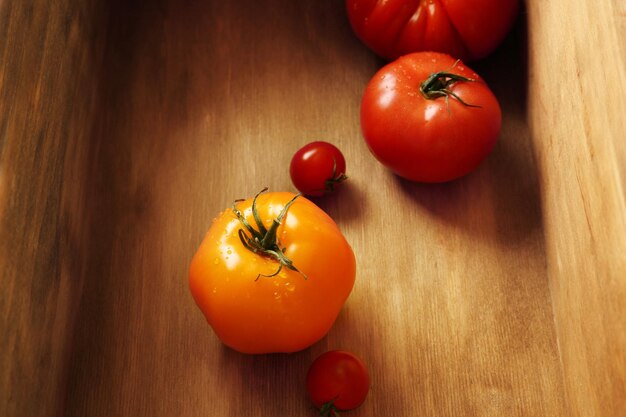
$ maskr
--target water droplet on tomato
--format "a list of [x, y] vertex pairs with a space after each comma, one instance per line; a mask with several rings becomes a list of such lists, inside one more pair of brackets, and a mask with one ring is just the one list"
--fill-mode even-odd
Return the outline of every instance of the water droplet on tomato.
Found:
[[216, 265], [219, 263], [219, 259], [217, 258], [215, 258], [213, 263]]

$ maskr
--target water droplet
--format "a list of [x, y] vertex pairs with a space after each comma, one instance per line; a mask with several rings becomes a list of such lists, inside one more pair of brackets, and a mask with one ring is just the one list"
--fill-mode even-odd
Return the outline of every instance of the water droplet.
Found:
[[215, 258], [213, 263], [216, 265], [219, 263], [219, 259], [217, 258]]
[[274, 298], [275, 299], [277, 300], [281, 298], [281, 296], [279, 292], [277, 291], [276, 290], [273, 294]]
[[288, 277], [287, 276], [285, 272], [283, 271], [279, 273], [279, 277], [284, 278]]

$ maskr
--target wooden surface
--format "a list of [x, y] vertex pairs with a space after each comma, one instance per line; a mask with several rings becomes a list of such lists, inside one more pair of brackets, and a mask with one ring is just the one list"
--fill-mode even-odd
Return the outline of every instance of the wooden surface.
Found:
[[[528, 119], [534, 142], [541, 193], [549, 279], [563, 371], [568, 415], [574, 416], [626, 416], [626, 119], [623, 114], [626, 107], [626, 45], [625, 41], [626, 3], [621, 1], [614, 4], [610, 2], [529, 2], [529, 50]], [[553, 90], [550, 96], [542, 92]]]
[[[303, 378], [312, 359], [326, 350], [340, 348], [357, 352], [371, 368], [372, 388], [366, 403], [348, 416], [621, 416], [625, 409], [626, 269], [624, 103], [624, 47], [624, 8], [623, 3], [529, 1], [526, 13], [505, 45], [486, 61], [474, 64], [500, 98], [504, 115], [502, 136], [494, 152], [474, 174], [452, 184], [429, 186], [409, 183], [391, 175], [370, 156], [359, 134], [359, 95], [381, 63], [351, 34], [341, 1], [102, 1], [0, 1], [0, 335], [0, 416], [315, 416], [304, 391]], [[287, 171], [288, 160], [298, 147], [316, 138], [331, 141], [345, 151], [351, 183], [334, 196], [318, 202], [338, 223], [358, 256], [356, 287], [329, 336], [309, 349], [293, 355], [244, 356], [223, 347], [206, 324], [187, 289], [187, 266], [213, 216], [236, 198], [250, 196], [264, 186], [292, 191]]]
[[88, 186], [89, 152], [93, 152], [92, 125], [97, 114], [96, 95], [100, 66], [97, 58], [103, 51], [104, 7], [92, 1], [0, 1], [0, 416], [63, 416], [68, 374], [72, 367], [71, 353], [83, 282], [87, 279], [84, 267], [89, 257], [86, 250], [88, 227], [93, 218], [86, 204], [84, 192]]

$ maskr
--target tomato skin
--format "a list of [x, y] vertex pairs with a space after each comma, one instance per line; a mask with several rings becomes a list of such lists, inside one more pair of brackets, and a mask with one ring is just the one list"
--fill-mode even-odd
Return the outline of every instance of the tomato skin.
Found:
[[370, 381], [367, 369], [363, 361], [351, 352], [338, 350], [322, 353], [311, 365], [306, 376], [306, 385], [310, 398], [318, 408], [331, 401], [337, 410], [351, 410], [361, 405], [365, 400], [369, 390]]
[[[421, 182], [444, 182], [458, 178], [474, 170], [492, 150], [497, 140], [501, 126], [501, 111], [497, 99], [481, 78], [464, 64], [445, 54], [430, 52], [420, 52], [404, 56], [380, 69], [370, 81], [365, 90], [361, 103], [361, 125], [363, 136], [370, 150], [379, 161], [397, 174], [409, 180]], [[478, 107], [466, 106], [454, 97], [427, 99], [419, 92], [421, 83], [432, 74], [442, 70], [476, 80], [454, 83], [449, 89], [465, 102]]]
[[346, 165], [345, 158], [339, 149], [332, 144], [322, 141], [315, 141], [304, 146], [297, 151], [292, 158], [290, 165], [290, 176], [294, 185], [301, 193], [311, 196], [320, 196], [333, 191], [334, 187], [341, 183], [345, 179]]
[[380, 56], [390, 60], [412, 52], [423, 51], [434, 51], [446, 53], [467, 61], [482, 59], [492, 52], [502, 41], [510, 30], [518, 14], [519, 0], [387, 0], [383, 2], [375, 0], [346, 0], [346, 7], [350, 23], [356, 35], [371, 49]]
[[[189, 286], [194, 299], [218, 337], [228, 346], [240, 352], [254, 354], [278, 352], [295, 352], [306, 348], [326, 335], [351, 291], [355, 280], [356, 264], [352, 249], [333, 220], [317, 206], [303, 197], [298, 197], [287, 213], [277, 232], [279, 243], [285, 254], [306, 277], [295, 271], [283, 268], [278, 275], [271, 277], [257, 276], [261, 274], [269, 275], [275, 272], [279, 265], [277, 261], [254, 253], [245, 247], [239, 238], [238, 231], [244, 227], [231, 209], [226, 209], [213, 222], [191, 263], [189, 275]], [[272, 192], [259, 195], [256, 203], [259, 215], [266, 222], [275, 219], [294, 194], [285, 192]], [[237, 207], [251, 225], [256, 225], [251, 211], [252, 199], [237, 203]]]

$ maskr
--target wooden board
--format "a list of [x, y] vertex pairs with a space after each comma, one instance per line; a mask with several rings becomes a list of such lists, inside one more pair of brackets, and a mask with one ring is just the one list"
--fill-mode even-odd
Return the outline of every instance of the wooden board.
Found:
[[540, 183], [549, 277], [569, 414], [573, 416], [626, 416], [626, 121], [623, 112], [626, 107], [626, 31], [626, 3], [616, 2], [561, 4], [544, 7], [537, 2], [529, 2], [529, 46], [528, 121], [532, 133]]
[[[35, 0], [29, 3], [0, 1], [0, 271], [0, 416], [225, 416], [316, 415], [304, 392], [303, 379], [311, 360], [326, 350], [340, 348], [357, 352], [371, 368], [372, 388], [366, 404], [349, 415], [448, 416], [618, 416], [625, 410], [626, 296], [624, 181], [624, 47], [624, 8], [620, 3], [542, 2], [531, 0], [512, 34], [494, 56], [472, 66], [487, 80], [500, 99], [504, 113], [503, 130], [495, 151], [476, 172], [456, 183], [420, 186], [395, 178], [373, 159], [361, 138], [358, 120], [360, 93], [382, 63], [352, 35], [341, 1], [117, 1]], [[305, 351], [289, 355], [245, 356], [223, 347], [207, 325], [187, 289], [187, 266], [213, 216], [236, 198], [250, 196], [266, 185], [275, 190], [293, 190], [287, 171], [288, 160], [299, 146], [316, 139], [330, 140], [342, 149], [348, 162], [349, 185], [334, 196], [317, 202], [336, 220], [356, 252], [358, 273], [354, 291], [328, 337]], [[578, 28], [597, 21], [593, 37]]]

